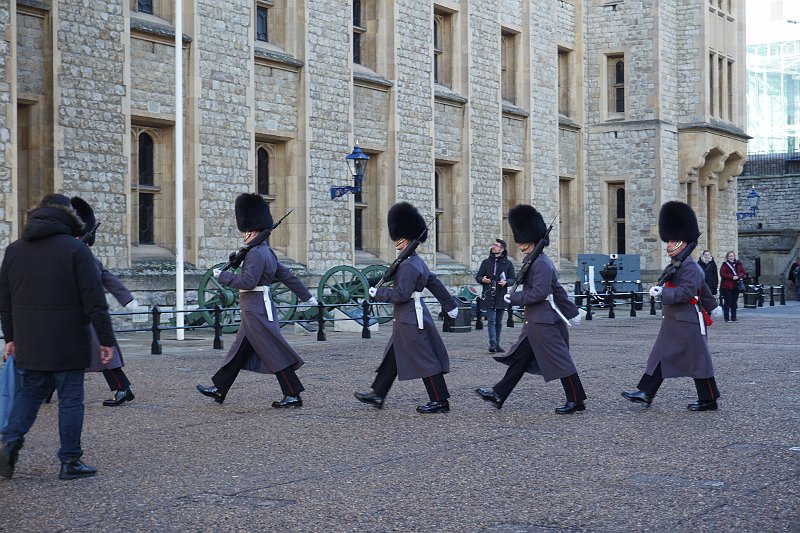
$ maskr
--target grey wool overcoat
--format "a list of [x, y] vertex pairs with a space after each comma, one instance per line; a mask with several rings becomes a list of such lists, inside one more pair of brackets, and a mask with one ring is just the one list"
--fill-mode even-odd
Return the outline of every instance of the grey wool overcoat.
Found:
[[[271, 302], [273, 321], [268, 321], [263, 292], [240, 292], [241, 323], [235, 339], [225, 358], [223, 365], [231, 361], [241, 347], [245, 337], [254, 351], [243, 368], [258, 373], [276, 373], [285, 368], [292, 367], [296, 371], [304, 362], [288, 343], [280, 333], [279, 316], [275, 305]], [[238, 275], [225, 271], [221, 272], [218, 279], [223, 284], [237, 289], [250, 290], [258, 286], [268, 286], [274, 281], [279, 281], [296, 294], [301, 301], [306, 301], [311, 298], [311, 294], [298, 278], [287, 268], [280, 264], [274, 252], [265, 242], [248, 251]]]
[[458, 307], [457, 301], [447, 290], [434, 273], [430, 272], [424, 261], [417, 254], [413, 254], [400, 264], [395, 274], [393, 288], [378, 288], [374, 301], [389, 302], [393, 304], [394, 324], [392, 334], [384, 352], [384, 358], [394, 348], [399, 380], [408, 380], [428, 377], [436, 374], [449, 372], [449, 356], [427, 306], [422, 301], [423, 317], [423, 329], [418, 329], [413, 294], [427, 288], [440, 303], [446, 312]]
[[[100, 259], [95, 256], [94, 257], [103, 287], [116, 299], [121, 306], [124, 306], [131, 302], [134, 298], [132, 294], [124, 285], [117, 276], [104, 267]], [[111, 362], [104, 366], [100, 359], [100, 344], [95, 331], [92, 326], [91, 331], [92, 336], [91, 340], [92, 344], [92, 361], [90, 367], [85, 370], [88, 372], [100, 372], [106, 369], [114, 369], [123, 367], [124, 363], [119, 345], [116, 341], [114, 345], [113, 356]]]
[[702, 335], [696, 306], [688, 302], [693, 297], [698, 297], [700, 303], [708, 313], [717, 307], [717, 301], [706, 285], [703, 270], [690, 255], [682, 264], [670, 280], [673, 287], [664, 287], [661, 295], [662, 307], [662, 320], [659, 332], [647, 362], [646, 373], [651, 376], [660, 362], [663, 378], [681, 377], [708, 378], [714, 375], [712, 362], [707, 342], [707, 335]]
[[554, 265], [548, 256], [542, 253], [531, 265], [521, 291], [511, 294], [511, 305], [525, 307], [525, 319], [520, 336], [516, 342], [508, 351], [509, 355], [494, 357], [498, 361], [509, 365], [509, 359], [523, 342], [529, 342], [535, 357], [526, 371], [530, 373], [542, 375], [546, 381], [567, 377], [577, 372], [569, 351], [569, 339], [567, 326], [554, 310], [546, 299], [549, 294], [553, 294], [554, 301], [567, 320], [578, 315], [578, 310], [558, 281]]

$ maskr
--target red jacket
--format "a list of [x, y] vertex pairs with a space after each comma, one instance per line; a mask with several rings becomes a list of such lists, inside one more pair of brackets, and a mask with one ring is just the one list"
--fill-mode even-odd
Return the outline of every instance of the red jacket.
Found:
[[734, 274], [733, 269], [737, 270], [735, 275], [740, 279], [743, 279], [747, 274], [741, 261], [735, 260], [732, 266], [728, 261], [723, 262], [720, 268], [720, 276], [721, 280], [720, 287], [722, 289], [736, 289], [738, 281], [733, 279]]

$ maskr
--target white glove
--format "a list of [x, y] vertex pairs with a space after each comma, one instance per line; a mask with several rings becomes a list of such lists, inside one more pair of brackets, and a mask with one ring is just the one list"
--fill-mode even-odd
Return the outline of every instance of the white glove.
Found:
[[455, 319], [458, 315], [459, 313], [458, 308], [455, 308], [447, 312], [448, 316], [452, 319]]
[[368, 293], [371, 298], [373, 298], [376, 296], [377, 292], [378, 289], [374, 287], [371, 287], [368, 289]]
[[722, 317], [723, 315], [723, 310], [721, 306], [717, 306], [711, 311], [711, 315], [714, 319], [718, 319]]
[[570, 319], [569, 318], [569, 322], [573, 325], [576, 326], [580, 325], [582, 318], [581, 314], [579, 314], [574, 317]]
[[214, 278], [219, 278], [220, 274], [221, 274], [222, 270], [218, 268], [214, 268], [212, 272]]
[[505, 303], [508, 304], [512, 303], [511, 302], [511, 295], [508, 293], [506, 293], [503, 298]]
[[318, 307], [318, 301], [316, 297], [312, 295], [310, 299], [305, 302], [307, 305], [316, 307], [317, 305]]
[[134, 299], [124, 306], [124, 309], [130, 311], [135, 311], [139, 306], [139, 305], [138, 301], [134, 298]]
[[649, 295], [654, 298], [659, 296], [663, 293], [663, 288], [660, 286], [654, 286], [649, 289]]

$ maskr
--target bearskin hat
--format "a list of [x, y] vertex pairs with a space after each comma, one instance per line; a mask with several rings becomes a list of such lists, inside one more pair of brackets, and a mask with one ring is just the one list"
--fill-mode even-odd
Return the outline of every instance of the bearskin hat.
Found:
[[[85, 225], [82, 231], [82, 236], [93, 229], [96, 223], [96, 218], [93, 209], [86, 201], [77, 196], [70, 199], [71, 205], [78, 215], [83, 221]], [[95, 237], [93, 234], [86, 243], [87, 245], [92, 246], [95, 241]]]
[[273, 225], [273, 221], [268, 204], [260, 195], [252, 193], [245, 193], [238, 196], [235, 201], [235, 211], [237, 226], [241, 232], [260, 231], [267, 229], [271, 229]]
[[424, 242], [427, 238], [428, 234], [425, 221], [414, 206], [407, 202], [400, 202], [393, 205], [389, 210], [387, 219], [390, 238], [395, 241], [403, 238], [411, 240], [419, 238], [420, 242]]
[[664, 204], [661, 208], [658, 221], [659, 235], [663, 242], [675, 241], [694, 242], [700, 237], [696, 215], [690, 206], [682, 202], [675, 201], [671, 201]]
[[533, 206], [525, 204], [521, 204], [515, 206], [508, 211], [508, 221], [512, 230], [515, 242], [520, 244], [527, 243], [539, 242], [545, 235], [547, 228], [542, 216]]
[[54, 207], [52, 206], [73, 207], [68, 197], [61, 194], [48, 194], [43, 197], [38, 207]]

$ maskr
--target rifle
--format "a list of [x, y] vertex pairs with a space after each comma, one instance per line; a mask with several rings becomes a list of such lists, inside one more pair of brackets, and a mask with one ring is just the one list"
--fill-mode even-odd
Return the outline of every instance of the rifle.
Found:
[[228, 263], [220, 269], [223, 271], [233, 268], [237, 268], [240, 266], [248, 252], [253, 248], [264, 242], [270, 235], [272, 231], [280, 225], [285, 218], [289, 216], [293, 211], [293, 209], [289, 211], [270, 228], [268, 228], [262, 231], [245, 246], [236, 252], [230, 254]]
[[433, 218], [433, 219], [416, 239], [412, 240], [389, 267], [378, 283], [373, 287], [377, 289], [381, 287], [385, 282], [393, 277], [396, 272], [399, 265], [413, 253], [420, 244], [420, 240], [425, 234], [425, 233], [429, 228], [437, 219], [440, 213], [437, 213]]
[[515, 282], [507, 294], [513, 294], [519, 285], [524, 283], [531, 265], [541, 254], [544, 248], [549, 242], [549, 235], [553, 227], [553, 224], [558, 216], [558, 212], [542, 237], [537, 243], [534, 249], [529, 256], [528, 260], [525, 261], [521, 267]]
[[91, 230], [86, 232], [81, 238], [80, 240], [84, 243], [88, 245], [90, 241], [91, 241], [95, 238], [96, 232], [98, 228], [101, 223], [97, 222]]
[[662, 272], [656, 283], [656, 285], [663, 287], [673, 276], [686, 258], [690, 255], [697, 245], [697, 241], [687, 243], [687, 246], [676, 256], [672, 258], [671, 263], [666, 266]]

